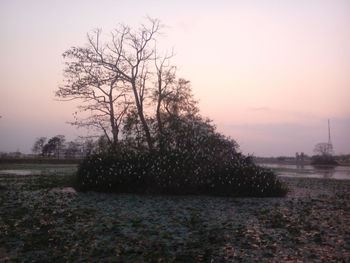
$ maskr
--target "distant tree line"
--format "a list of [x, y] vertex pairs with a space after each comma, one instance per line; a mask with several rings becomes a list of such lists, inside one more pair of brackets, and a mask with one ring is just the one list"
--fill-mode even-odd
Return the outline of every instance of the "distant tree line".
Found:
[[79, 139], [72, 141], [66, 141], [65, 135], [57, 135], [50, 138], [44, 137], [40, 137], [36, 139], [32, 148], [32, 152], [37, 155], [45, 157], [62, 158], [81, 158], [93, 153], [100, 153], [105, 151], [109, 147], [107, 139], [103, 136], [95, 140], [91, 138], [85, 139]]

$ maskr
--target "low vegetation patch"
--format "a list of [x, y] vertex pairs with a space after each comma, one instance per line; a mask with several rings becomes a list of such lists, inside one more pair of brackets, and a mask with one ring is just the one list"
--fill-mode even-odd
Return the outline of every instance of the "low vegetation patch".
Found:
[[[146, 195], [69, 192], [62, 188], [68, 185], [70, 175], [38, 176], [0, 175], [0, 183], [4, 188], [0, 193], [0, 262], [7, 262], [181, 262], [349, 262], [350, 252], [349, 238], [350, 214], [350, 181], [308, 178], [281, 178], [291, 189], [286, 198], [232, 198], [197, 195], [187, 196]], [[50, 189], [51, 183], [35, 185], [40, 182], [40, 178], [47, 182], [51, 179], [57, 183], [54, 188]], [[66, 182], [58, 183], [59, 176], [64, 177]]]
[[313, 165], [323, 165], [334, 166], [339, 165], [332, 155], [316, 155], [318, 156], [314, 156], [311, 163]]
[[55, 188], [60, 188], [60, 189], [69, 187], [73, 187], [76, 182], [76, 178], [75, 174], [55, 175], [56, 174], [44, 175], [15, 175], [11, 174], [7, 175], [0, 174], [0, 190], [17, 191], [34, 191], [46, 189], [49, 190]]
[[287, 186], [282, 183], [272, 171], [258, 166], [253, 163], [250, 157], [246, 157], [238, 153], [233, 154], [229, 160], [218, 160], [203, 153], [198, 153], [194, 156], [192, 152], [185, 152], [177, 150], [165, 150], [167, 151], [141, 152], [137, 152], [128, 151], [118, 154], [98, 154], [92, 155], [85, 159], [80, 166], [77, 173], [77, 182], [76, 186], [77, 190], [86, 191], [91, 191], [127, 193], [178, 194], [202, 194], [226, 196], [256, 196], [258, 197], [285, 196], [288, 191]]

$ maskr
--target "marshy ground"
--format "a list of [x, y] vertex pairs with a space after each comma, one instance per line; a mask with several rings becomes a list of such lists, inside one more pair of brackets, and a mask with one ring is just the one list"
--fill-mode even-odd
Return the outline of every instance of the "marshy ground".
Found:
[[350, 262], [350, 180], [343, 180], [308, 178], [281, 178], [289, 185], [291, 190], [286, 198], [231, 198], [204, 196], [177, 196], [88, 193], [77, 193], [71, 188], [73, 177], [69, 175], [24, 175], [2, 174], [0, 180], [0, 261], [9, 262], [64, 262], [68, 261], [107, 262], [275, 262]]

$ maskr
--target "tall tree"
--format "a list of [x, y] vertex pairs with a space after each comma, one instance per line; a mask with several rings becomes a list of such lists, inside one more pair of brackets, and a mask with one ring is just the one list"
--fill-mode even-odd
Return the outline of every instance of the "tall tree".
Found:
[[[111, 40], [108, 42], [101, 41], [101, 30], [95, 30], [93, 34], [88, 34], [88, 43], [87, 47], [74, 47], [68, 50], [62, 55], [69, 60], [66, 64], [65, 74], [66, 84], [58, 89], [56, 95], [64, 99], [80, 99], [85, 103], [79, 107], [81, 111], [88, 111], [92, 114], [87, 118], [72, 123], [80, 126], [93, 126], [102, 129], [110, 142], [115, 144], [118, 140], [118, 136], [122, 120], [127, 111], [130, 104], [130, 99], [133, 98], [133, 104], [137, 111], [139, 119], [143, 127], [143, 131], [149, 148], [153, 149], [153, 141], [149, 125], [147, 122], [145, 101], [148, 95], [149, 82], [152, 76], [152, 62], [154, 61], [155, 47], [156, 36], [160, 29], [160, 22], [156, 19], [148, 19], [148, 23], [135, 30], [125, 25], [121, 25], [111, 32]], [[113, 135], [111, 140], [109, 134]]]
[[[113, 41], [108, 50], [114, 54], [112, 60], [106, 61], [105, 59], [106, 67], [111, 69], [116, 73], [120, 75], [122, 79], [128, 83], [132, 92], [134, 100], [134, 104], [137, 110], [138, 116], [143, 127], [144, 132], [149, 149], [153, 149], [153, 141], [148, 123], [147, 124], [145, 109], [145, 101], [148, 91], [149, 80], [152, 76], [152, 63], [154, 59], [155, 50], [155, 46], [156, 36], [159, 32], [160, 28], [160, 21], [156, 19], [152, 19], [148, 18], [148, 25], [141, 25], [140, 29], [134, 30], [127, 26], [123, 25], [116, 29], [112, 34]], [[107, 57], [103, 52], [99, 52], [100, 57]], [[95, 47], [98, 47], [98, 43], [95, 43]]]
[[48, 142], [44, 145], [43, 150], [43, 155], [48, 156], [54, 156], [58, 158], [60, 158], [60, 154], [61, 152], [64, 148], [65, 140], [65, 136], [63, 135], [56, 135], [48, 140]]
[[36, 154], [41, 154], [43, 153], [43, 149], [47, 139], [46, 137], [39, 137], [41, 138], [37, 138], [32, 148], [32, 152]]
[[117, 146], [121, 121], [128, 108], [129, 104], [125, 82], [118, 73], [106, 67], [106, 63], [111, 55], [102, 53], [109, 48], [105, 45], [100, 45], [100, 39], [101, 31], [97, 30], [92, 34], [88, 34], [88, 45], [85, 47], [73, 47], [65, 52], [63, 56], [66, 60], [66, 67], [64, 71], [65, 84], [57, 89], [56, 96], [64, 100], [79, 100], [83, 103], [79, 105], [79, 113], [85, 112], [86, 114], [82, 117], [75, 112], [75, 120], [72, 124], [82, 127], [93, 127], [103, 131], [110, 144]]
[[162, 111], [161, 107], [163, 102], [166, 98], [168, 96], [172, 93], [171, 89], [171, 85], [174, 84], [176, 76], [176, 67], [171, 65], [170, 64], [170, 60], [173, 55], [172, 53], [171, 55], [160, 58], [156, 57], [155, 61], [156, 75], [157, 75], [156, 88], [154, 94], [154, 99], [157, 105], [156, 108], [156, 117], [157, 121], [158, 131], [162, 138], [163, 134], [164, 136], [162, 116]]
[[101, 30], [95, 30], [92, 34], [88, 34], [88, 43], [86, 47], [74, 47], [66, 51], [63, 55], [67, 59], [65, 71], [65, 85], [59, 88], [56, 94], [60, 98], [70, 100], [78, 99], [84, 103], [79, 106], [80, 111], [91, 113], [88, 117], [78, 119], [78, 112], [76, 120], [73, 124], [80, 126], [90, 126], [98, 128], [103, 131], [110, 144], [118, 145], [119, 136], [120, 132], [126, 132], [126, 137], [132, 133], [138, 141], [138, 145], [146, 144], [149, 150], [154, 148], [155, 140], [162, 137], [157, 135], [164, 133], [165, 119], [169, 120], [169, 116], [178, 116], [185, 114], [195, 116], [196, 104], [192, 97], [189, 82], [183, 79], [176, 79], [176, 67], [169, 64], [173, 54], [163, 56], [159, 56], [156, 43], [161, 27], [160, 20], [150, 18], [136, 30], [126, 25], [120, 25], [112, 31], [110, 40], [102, 41], [103, 36]]
[[71, 141], [66, 144], [65, 155], [66, 157], [71, 158], [75, 158], [77, 154], [81, 151], [81, 145], [77, 142], [75, 141]]
[[319, 143], [315, 145], [314, 149], [314, 153], [318, 155], [325, 156], [331, 156], [333, 152], [333, 148], [332, 144], [328, 143]]
[[170, 117], [181, 117], [194, 118], [198, 117], [199, 110], [198, 106], [198, 102], [194, 99], [191, 88], [190, 81], [186, 80], [187, 79], [180, 78], [172, 85], [168, 91], [167, 95], [162, 99], [163, 105], [163, 111], [167, 113]]

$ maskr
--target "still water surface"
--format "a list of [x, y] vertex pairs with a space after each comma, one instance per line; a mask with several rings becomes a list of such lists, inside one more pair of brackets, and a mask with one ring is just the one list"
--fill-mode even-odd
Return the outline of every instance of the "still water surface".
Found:
[[[350, 180], [350, 166], [323, 167], [316, 167], [309, 165], [301, 165], [279, 164], [273, 164], [263, 163], [259, 165], [269, 168], [275, 171], [278, 175], [282, 176], [293, 177], [301, 177], [322, 178], [345, 179]], [[47, 175], [54, 174], [70, 174], [76, 172], [77, 168], [76, 164], [71, 166], [41, 167], [36, 167], [33, 169], [14, 169], [0, 170], [0, 174], [27, 175], [38, 175], [43, 174]]]
[[325, 167], [306, 165], [301, 165], [279, 164], [270, 164], [264, 163], [259, 165], [270, 168], [275, 171], [278, 175], [282, 176], [293, 177], [301, 177], [322, 178], [345, 179], [350, 180], [350, 166], [345, 166]]
[[77, 171], [77, 165], [52, 165], [48, 166], [42, 165], [37, 165], [30, 168], [25, 167], [21, 168], [15, 167], [17, 168], [11, 169], [0, 169], [0, 175], [24, 175], [22, 176], [29, 175], [49, 175], [53, 174], [60, 175], [71, 174]]

